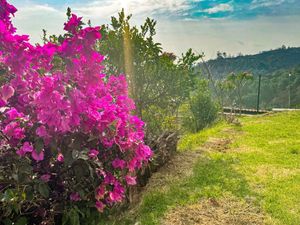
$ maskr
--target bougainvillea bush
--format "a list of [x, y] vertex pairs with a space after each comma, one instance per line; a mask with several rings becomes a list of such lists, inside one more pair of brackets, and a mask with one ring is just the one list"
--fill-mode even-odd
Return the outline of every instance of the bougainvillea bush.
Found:
[[67, 224], [78, 223], [80, 217], [85, 216], [81, 208], [93, 208], [101, 213], [124, 199], [127, 185], [136, 185], [135, 175], [137, 170], [150, 159], [152, 153], [149, 147], [144, 144], [143, 122], [132, 113], [135, 108], [133, 101], [128, 97], [125, 75], [107, 76], [101, 72], [103, 68], [101, 64], [104, 57], [94, 49], [95, 42], [101, 38], [99, 27], [83, 27], [82, 18], [72, 14], [64, 26], [66, 33], [57, 43], [49, 42], [42, 45], [30, 45], [28, 35], [16, 35], [16, 29], [11, 22], [11, 17], [18, 10], [4, 0], [0, 0], [0, 125], [1, 129], [0, 154], [0, 221], [9, 224], [13, 222], [39, 224], [54, 224], [59, 218]]

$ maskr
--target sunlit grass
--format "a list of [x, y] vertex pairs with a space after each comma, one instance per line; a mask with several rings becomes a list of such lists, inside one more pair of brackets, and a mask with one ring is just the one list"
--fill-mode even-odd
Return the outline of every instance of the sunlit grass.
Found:
[[283, 113], [264, 116], [241, 118], [242, 126], [229, 125], [223, 122], [196, 134], [188, 134], [181, 139], [179, 146], [180, 151], [196, 149], [205, 143], [211, 137], [231, 138], [232, 142], [226, 152], [219, 152], [213, 151], [205, 152], [197, 159], [195, 164], [191, 165], [192, 175], [184, 177], [179, 181], [168, 183], [163, 187], [156, 187], [146, 191], [138, 208], [134, 215], [127, 216], [114, 224], [133, 224], [138, 221], [143, 225], [152, 225], [159, 224], [164, 215], [171, 209], [182, 205], [193, 204], [203, 198], [210, 198], [219, 199], [228, 196], [232, 196], [241, 200], [250, 198], [254, 200], [253, 204], [261, 208], [266, 217], [266, 224], [272, 224], [293, 225], [300, 224], [300, 113]]
[[300, 149], [300, 113], [283, 113], [255, 118], [255, 120], [247, 118], [243, 119], [244, 124], [243, 129], [245, 133], [242, 137], [237, 139], [232, 146], [236, 149], [241, 149], [241, 152], [235, 151], [229, 154], [237, 158], [241, 161], [236, 167], [236, 170], [241, 171], [255, 192], [260, 196], [263, 209], [272, 217], [277, 224], [300, 224], [300, 154], [298, 154]]
[[178, 143], [178, 149], [179, 151], [194, 150], [199, 147], [206, 142], [209, 138], [209, 137], [213, 137], [220, 136], [220, 131], [227, 127], [227, 125], [225, 121], [219, 121], [218, 123], [211, 127], [205, 129], [200, 132], [193, 134], [193, 133], [182, 136]]
[[251, 192], [244, 178], [232, 168], [235, 163], [233, 158], [224, 159], [220, 157], [216, 156], [212, 158], [201, 158], [193, 168], [194, 172], [192, 176], [187, 178], [176, 184], [172, 184], [167, 190], [158, 189], [149, 191], [144, 198], [140, 208], [138, 221], [141, 221], [141, 224], [149, 225], [158, 224], [160, 220], [167, 210], [180, 205], [192, 204], [198, 202], [202, 197], [211, 198], [218, 198], [230, 194], [240, 197], [244, 197], [251, 194]]

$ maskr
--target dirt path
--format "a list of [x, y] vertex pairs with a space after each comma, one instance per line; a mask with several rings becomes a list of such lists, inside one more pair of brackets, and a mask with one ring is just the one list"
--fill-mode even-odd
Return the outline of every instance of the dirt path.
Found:
[[[163, 225], [246, 225], [263, 224], [264, 217], [258, 208], [252, 205], [251, 202], [243, 201], [231, 196], [220, 199], [201, 199], [198, 203], [181, 207], [177, 207], [169, 211], [162, 222]], [[191, 151], [180, 154], [175, 157], [173, 162], [168, 167], [166, 170], [168, 175], [168, 179], [178, 178], [178, 177], [191, 175], [191, 168], [199, 158], [206, 151], [216, 151], [225, 153], [229, 148], [229, 144], [233, 141], [228, 138], [210, 138], [204, 145], [204, 146], [195, 151]], [[158, 174], [155, 176], [159, 177], [164, 174]], [[152, 182], [156, 183], [157, 178]]]
[[[193, 172], [192, 170], [193, 166], [199, 159], [199, 157], [203, 156], [203, 153], [207, 151], [214, 151], [225, 152], [229, 147], [230, 142], [231, 144], [231, 139], [227, 138], [210, 138], [204, 145], [192, 151], [179, 152], [163, 167], [156, 173], [153, 174], [146, 187], [145, 190], [150, 190], [154, 188], [159, 187], [163, 188], [163, 187], [175, 182], [185, 177], [191, 176]], [[233, 132], [232, 130], [227, 132]]]
[[[264, 224], [264, 217], [259, 208], [255, 207], [251, 201], [242, 200], [232, 196], [228, 196], [220, 199], [199, 199], [199, 202], [195, 204], [182, 206], [173, 208], [167, 212], [161, 224], [166, 225], [249, 225]], [[193, 174], [193, 167], [195, 164], [206, 152], [215, 151], [226, 153], [232, 140], [228, 138], [211, 138], [199, 149], [192, 151], [188, 151], [176, 154], [170, 162], [158, 172], [153, 175], [150, 180], [144, 191], [151, 190], [155, 188], [166, 189], [172, 184], [180, 180]]]
[[[200, 149], [193, 151], [188, 151], [175, 154], [169, 162], [161, 168], [160, 167], [159, 171], [153, 174], [152, 175], [147, 184], [142, 191], [135, 203], [129, 211], [125, 213], [128, 217], [134, 218], [138, 217], [138, 210], [142, 202], [143, 197], [150, 191], [157, 188], [161, 189], [166, 189], [173, 183], [180, 181], [183, 177], [187, 177], [192, 175], [192, 168], [200, 156], [202, 153], [203, 155], [202, 149], [198, 148]], [[137, 225], [141, 225], [143, 224], [137, 223]]]

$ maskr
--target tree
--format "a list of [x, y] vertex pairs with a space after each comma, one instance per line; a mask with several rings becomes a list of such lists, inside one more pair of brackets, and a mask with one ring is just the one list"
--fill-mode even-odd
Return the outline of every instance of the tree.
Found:
[[234, 73], [229, 74], [226, 78], [227, 88], [232, 89], [236, 97], [235, 98], [237, 101], [238, 106], [241, 113], [242, 103], [242, 92], [243, 88], [249, 80], [253, 80], [253, 75], [247, 72], [244, 72], [236, 74]]
[[134, 100], [136, 104], [136, 112], [141, 118], [145, 118], [148, 128], [153, 131], [159, 132], [164, 128], [158, 126], [163, 124], [163, 121], [154, 121], [158, 118], [163, 120], [170, 116], [175, 116], [179, 107], [188, 97], [190, 91], [193, 87], [194, 78], [196, 74], [193, 68], [199, 57], [193, 53], [191, 49], [179, 59], [172, 53], [167, 53], [162, 51], [161, 44], [154, 41], [156, 21], [148, 18], [140, 28], [130, 25], [130, 21], [131, 15], [126, 16], [123, 9], [116, 17], [112, 17], [110, 25], [103, 25], [101, 31], [103, 37], [97, 46], [97, 49], [105, 54], [105, 69], [108, 74], [114, 74], [125, 73], [129, 84], [130, 95]]

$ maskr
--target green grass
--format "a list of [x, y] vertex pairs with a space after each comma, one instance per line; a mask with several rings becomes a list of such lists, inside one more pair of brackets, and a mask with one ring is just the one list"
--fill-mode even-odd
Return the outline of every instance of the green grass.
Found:
[[158, 187], [147, 191], [144, 195], [141, 203], [134, 217], [130, 216], [115, 224], [134, 224], [137, 220], [143, 225], [153, 225], [158, 224], [168, 210], [181, 205], [193, 204], [203, 198], [213, 197], [217, 199], [228, 195], [242, 199], [250, 197], [255, 200], [254, 203], [262, 209], [266, 215], [268, 224], [296, 225], [300, 223], [300, 113], [282, 113], [263, 116], [241, 118], [242, 123], [241, 127], [230, 125], [222, 122], [197, 134], [189, 134], [183, 137], [179, 144], [179, 151], [196, 149], [205, 143], [209, 137], [231, 137], [233, 134], [230, 129], [239, 133], [233, 139], [229, 149], [225, 153], [210, 151], [203, 154], [191, 168], [193, 172], [191, 176], [184, 177], [179, 181], [168, 183], [163, 187]]
[[227, 125], [224, 121], [222, 121], [212, 126], [214, 127], [207, 128], [198, 133], [192, 134], [188, 134], [183, 136], [179, 141], [178, 146], [178, 150], [180, 151], [193, 150], [205, 143], [208, 139], [210, 137], [215, 137], [220, 136], [220, 131], [221, 131], [228, 126]]
[[243, 118], [243, 130], [245, 134], [234, 142], [232, 146], [236, 150], [229, 154], [233, 157], [237, 157], [240, 161], [239, 165], [235, 166], [237, 171], [241, 171], [248, 182], [261, 199], [261, 206], [273, 219], [273, 223], [287, 225], [300, 224], [300, 154], [298, 154], [300, 149], [300, 113], [283, 113], [262, 117], [254, 118]]
[[202, 158], [194, 167], [194, 175], [188, 178], [183, 180], [179, 183], [170, 185], [166, 190], [157, 189], [151, 191], [144, 197], [142, 205], [139, 211], [139, 219], [143, 225], [148, 225], [159, 224], [159, 221], [167, 210], [179, 205], [183, 205], [195, 203], [204, 197], [212, 197], [217, 198], [226, 194], [230, 194], [242, 197], [248, 196], [251, 192], [248, 185], [243, 177], [237, 172], [233, 170], [232, 166], [235, 160], [231, 158], [225, 159], [217, 156], [213, 158]]

